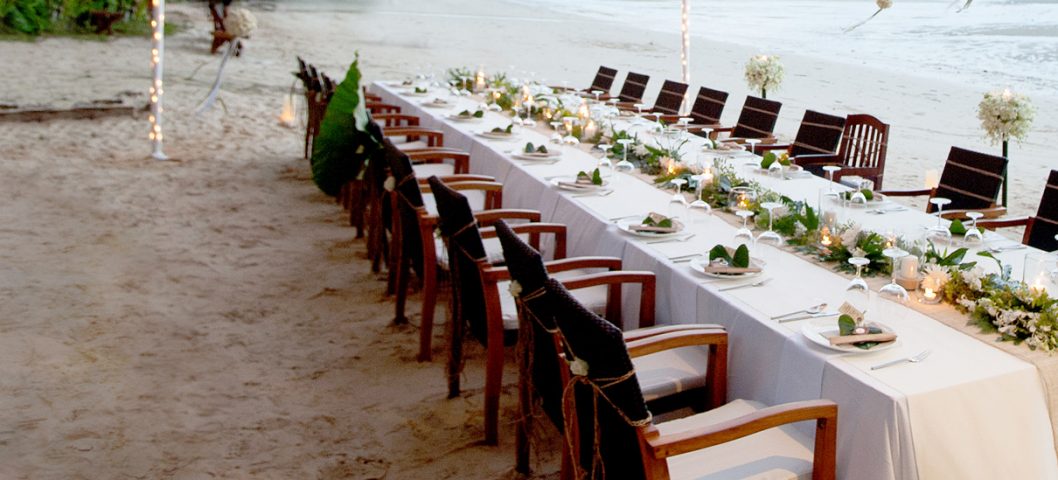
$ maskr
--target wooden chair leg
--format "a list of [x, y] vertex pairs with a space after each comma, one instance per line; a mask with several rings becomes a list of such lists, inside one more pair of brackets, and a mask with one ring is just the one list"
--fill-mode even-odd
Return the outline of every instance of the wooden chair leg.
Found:
[[[449, 312], [447, 326], [449, 332], [448, 337], [450, 341], [448, 363], [446, 368], [448, 389], [448, 398], [454, 398], [459, 396], [461, 389], [461, 374], [463, 359], [463, 343], [464, 327], [455, 297], [455, 295], [449, 295]], [[486, 379], [486, 410], [489, 403], [488, 398], [488, 379]], [[486, 443], [488, 440], [488, 418], [486, 418]]]
[[350, 215], [349, 220], [350, 226], [357, 229], [356, 238], [360, 239], [364, 237], [364, 201], [365, 192], [362, 180], [352, 180], [350, 184], [349, 198], [348, 202]]
[[[423, 284], [422, 307], [420, 329], [420, 348], [418, 359], [421, 362], [432, 360], [432, 347], [433, 323], [436, 305], [438, 284], [436, 265], [424, 261], [423, 272]], [[433, 241], [430, 239], [424, 239], [424, 241]]]
[[[533, 407], [530, 382], [531, 382], [529, 367], [531, 345], [523, 342], [519, 358], [519, 371], [518, 386], [519, 412], [516, 427], [515, 449], [516, 457], [516, 463], [515, 468], [517, 472], [524, 474], [530, 474], [530, 444], [529, 439], [531, 435]], [[532, 326], [524, 326], [519, 333], [519, 343], [527, 340], [524, 332]]]
[[[504, 361], [503, 334], [502, 328], [489, 328], [486, 350], [487, 361], [486, 366], [486, 377], [484, 395], [485, 444], [490, 445], [498, 445], [499, 404], [502, 382], [503, 365]], [[455, 323], [463, 323], [456, 320]]]

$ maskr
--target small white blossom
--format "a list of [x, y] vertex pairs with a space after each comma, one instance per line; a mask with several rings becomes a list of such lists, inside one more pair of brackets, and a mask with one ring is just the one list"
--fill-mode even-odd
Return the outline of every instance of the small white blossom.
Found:
[[641, 157], [646, 156], [650, 153], [646, 146], [643, 144], [636, 144], [632, 152], [637, 156]]
[[240, 8], [236, 7], [229, 10], [224, 21], [225, 30], [229, 33], [236, 37], [245, 38], [249, 38], [251, 34], [257, 27], [257, 22], [255, 16], [248, 10], [244, 8]]
[[513, 298], [519, 298], [522, 291], [521, 285], [516, 281], [512, 280], [509, 285], [509, 292]]
[[890, 0], [876, 0], [876, 5], [880, 8], [878, 9], [884, 10], [892, 7], [894, 1]]
[[396, 179], [392, 176], [388, 176], [384, 182], [383, 186], [386, 191], [391, 191], [395, 190], [396, 184]]
[[569, 364], [570, 369], [573, 374], [579, 376], [587, 376], [589, 371], [589, 366], [587, 362], [583, 360], [578, 358], [574, 358]]
[[1008, 89], [1001, 91], [987, 92], [978, 106], [978, 118], [987, 137], [995, 144], [1012, 138], [1021, 141], [1027, 134], [1035, 114], [1035, 109], [1026, 96], [1013, 93]]
[[749, 87], [754, 90], [773, 90], [777, 88], [782, 81], [784, 76], [784, 69], [777, 56], [771, 55], [757, 55], [750, 58], [745, 68], [745, 78]]

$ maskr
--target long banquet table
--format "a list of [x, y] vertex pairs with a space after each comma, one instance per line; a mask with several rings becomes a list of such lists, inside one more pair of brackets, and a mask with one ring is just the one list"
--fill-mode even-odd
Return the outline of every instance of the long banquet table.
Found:
[[[549, 131], [518, 127], [518, 141], [497, 141], [476, 136], [474, 132], [510, 125], [510, 116], [489, 111], [481, 122], [452, 122], [446, 114], [477, 108], [482, 99], [430, 92], [452, 103], [449, 109], [423, 108], [423, 98], [404, 95], [403, 88], [376, 82], [371, 88], [386, 101], [422, 118], [422, 126], [445, 131], [445, 145], [471, 152], [470, 171], [494, 176], [504, 184], [505, 207], [539, 209], [546, 220], [569, 225], [568, 246], [569, 255], [613, 255], [623, 258], [625, 269], [655, 271], [658, 282], [657, 313], [658, 323], [717, 323], [726, 326], [730, 336], [729, 397], [750, 399], [773, 405], [792, 401], [826, 398], [839, 403], [838, 478], [873, 479], [935, 479], [1058, 478], [1058, 463], [1045, 390], [1035, 366], [934, 320], [927, 314], [887, 300], [871, 300], [872, 318], [882, 319], [899, 334], [898, 344], [886, 351], [849, 355], [822, 349], [808, 341], [801, 333], [803, 322], [776, 323], [770, 317], [801, 308], [817, 299], [832, 305], [841, 305], [848, 279], [797, 255], [763, 245], [753, 251], [764, 259], [769, 283], [759, 287], [720, 292], [725, 283], [708, 280], [670, 257], [703, 252], [717, 243], [731, 244], [736, 228], [714, 215], [689, 213], [686, 228], [695, 234], [693, 241], [648, 244], [617, 229], [612, 218], [667, 211], [671, 194], [629, 175], [615, 174], [613, 195], [576, 197], [553, 187], [547, 179], [593, 169], [598, 161], [585, 147], [560, 147], [562, 160], [553, 164], [529, 164], [512, 160], [507, 152], [528, 143], [547, 143]], [[845, 212], [848, 218], [876, 231], [919, 228], [937, 220], [923, 212], [909, 211], [879, 215]], [[761, 185], [796, 199], [815, 200], [831, 183], [815, 177], [788, 181], [756, 174]], [[871, 371], [870, 366], [927, 350], [933, 351], [926, 361]], [[1014, 261], [1025, 252], [1004, 255], [1005, 260]], [[697, 152], [700, 143], [692, 143], [686, 151]], [[635, 295], [626, 295], [626, 302], [635, 302]]]

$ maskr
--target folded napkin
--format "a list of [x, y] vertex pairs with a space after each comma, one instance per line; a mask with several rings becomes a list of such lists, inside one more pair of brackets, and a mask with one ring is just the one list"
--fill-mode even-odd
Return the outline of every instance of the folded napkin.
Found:
[[682, 226], [674, 221], [672, 227], [662, 227], [658, 226], [637, 224], [629, 225], [629, 230], [640, 232], [665, 233], [674, 233], [680, 231]]
[[594, 189], [601, 188], [601, 185], [596, 185], [592, 183], [579, 183], [574, 181], [570, 181], [558, 181], [557, 184], [561, 186], [566, 187], [580, 189]]
[[757, 273], [762, 271], [762, 269], [758, 267], [748, 267], [744, 268], [738, 267], [734, 267], [721, 263], [717, 263], [715, 264], [711, 263], [703, 266], [703, 270], [708, 273], [723, 274], [734, 274]]
[[877, 333], [873, 334], [848, 335], [844, 336], [834, 336], [827, 338], [832, 346], [846, 345], [864, 342], [875, 342], [882, 343], [895, 341], [897, 337], [895, 333]]

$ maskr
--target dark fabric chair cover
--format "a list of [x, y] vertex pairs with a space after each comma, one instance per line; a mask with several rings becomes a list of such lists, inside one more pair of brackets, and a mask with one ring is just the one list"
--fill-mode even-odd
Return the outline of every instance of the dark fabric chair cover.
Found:
[[409, 157], [391, 142], [387, 138], [384, 142], [384, 148], [389, 159], [391, 172], [395, 180], [395, 189], [397, 196], [396, 206], [402, 231], [402, 254], [416, 274], [421, 280], [423, 273], [422, 240], [416, 209], [424, 205], [422, 194]]
[[609, 93], [613, 85], [617, 70], [604, 66], [600, 66], [598, 71], [591, 85], [587, 91], [590, 92], [594, 90], [598, 90]]
[[828, 154], [834, 154], [840, 142], [845, 124], [845, 118], [808, 110], [804, 114], [802, 121], [789, 152], [789, 156]]
[[669, 114], [678, 114], [688, 88], [687, 84], [682, 83], [669, 80], [666, 80], [663, 84], [662, 88], [658, 95], [653, 108], [654, 112]]
[[[1007, 158], [972, 151], [952, 146], [934, 196], [951, 199], [952, 203], [945, 207], [945, 210], [966, 209], [984, 209], [994, 206], [1003, 182], [1003, 175], [1007, 166]], [[933, 204], [930, 202], [927, 212], [933, 212]]]
[[521, 308], [526, 310], [523, 318], [530, 319], [529, 325], [532, 329], [531, 336], [520, 338], [525, 348], [529, 349], [531, 356], [531, 379], [536, 396], [541, 400], [544, 411], [559, 430], [563, 430], [561, 406], [562, 387], [560, 367], [554, 343], [552, 338], [557, 329], [554, 318], [554, 311], [545, 291], [545, 283], [549, 277], [542, 256], [528, 244], [523, 241], [504, 221], [498, 221], [495, 226], [503, 251], [507, 268], [513, 281], [517, 282], [521, 288], [519, 300]]
[[719, 124], [728, 97], [728, 93], [704, 87], [700, 87], [699, 91], [691, 110], [690, 115], [693, 120], [692, 123], [702, 125], [714, 125]]
[[[556, 313], [555, 318], [569, 355], [576, 359], [586, 362], [588, 367], [586, 377], [573, 377], [576, 419], [579, 432], [579, 458], [575, 459], [591, 478], [592, 468], [603, 468], [607, 478], [635, 479], [645, 477], [639, 447], [637, 428], [649, 424], [652, 418], [645, 404], [622, 333], [617, 327], [583, 307], [558, 281], [550, 278], [545, 285]], [[593, 460], [597, 447], [600, 454], [601, 466]]]
[[766, 138], [772, 136], [779, 112], [782, 106], [780, 102], [751, 96], [747, 96], [739, 118], [732, 132], [730, 137], [745, 138]]
[[621, 91], [618, 97], [620, 101], [637, 103], [641, 102], [649, 79], [648, 75], [631, 72], [629, 72], [622, 87]]
[[[446, 241], [452, 280], [452, 292], [454, 303], [454, 311], [453, 320], [468, 326], [471, 334], [484, 345], [487, 338], [487, 320], [483, 288], [480, 273], [476, 261], [487, 257], [474, 215], [465, 196], [447, 186], [436, 176], [431, 176], [428, 180], [437, 205], [439, 220], [439, 228]], [[453, 339], [456, 343], [462, 339]]]
[[1051, 170], [1036, 216], [1033, 220], [1031, 226], [1026, 235], [1028, 245], [1045, 251], [1053, 251], [1058, 250], [1058, 243], [1055, 239], [1055, 235], [1058, 235], [1058, 170]]

